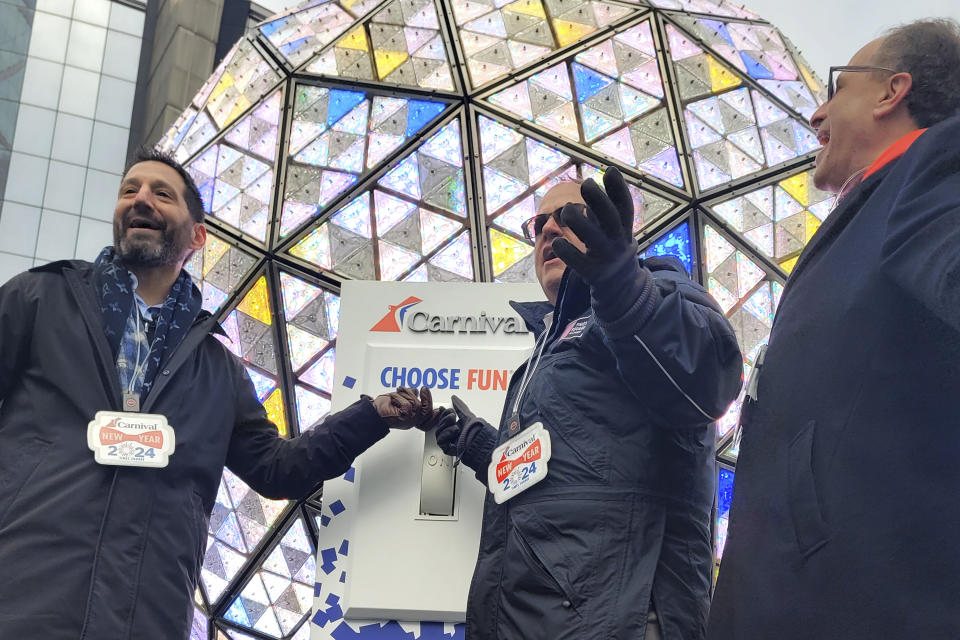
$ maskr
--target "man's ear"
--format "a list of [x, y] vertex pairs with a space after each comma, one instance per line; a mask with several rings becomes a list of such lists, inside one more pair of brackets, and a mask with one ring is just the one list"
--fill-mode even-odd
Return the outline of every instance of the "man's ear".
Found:
[[903, 102], [912, 87], [912, 76], [906, 72], [898, 72], [889, 77], [885, 82], [884, 87], [884, 92], [873, 110], [874, 117], [879, 119], [887, 116], [894, 112]]
[[207, 235], [206, 226], [202, 223], [194, 223], [193, 232], [193, 236], [189, 248], [193, 251], [201, 250], [205, 244]]

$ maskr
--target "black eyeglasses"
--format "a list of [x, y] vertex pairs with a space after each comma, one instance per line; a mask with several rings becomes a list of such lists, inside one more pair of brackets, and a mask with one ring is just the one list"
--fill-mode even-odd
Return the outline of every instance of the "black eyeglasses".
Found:
[[[531, 243], [535, 243], [537, 237], [541, 232], [548, 220], [552, 217], [557, 224], [562, 227], [566, 226], [562, 221], [560, 215], [564, 207], [561, 207], [552, 212], [538, 214], [523, 222], [521, 226], [524, 237]], [[581, 203], [567, 203], [574, 208], [579, 214], [584, 215], [586, 211], [586, 205]]]
[[834, 78], [835, 74], [845, 72], [862, 72], [885, 71], [895, 75], [898, 71], [884, 67], [872, 66], [846, 65], [841, 66], [833, 66], [829, 68], [828, 83], [828, 92], [827, 97], [828, 101], [832, 99], [836, 91]]

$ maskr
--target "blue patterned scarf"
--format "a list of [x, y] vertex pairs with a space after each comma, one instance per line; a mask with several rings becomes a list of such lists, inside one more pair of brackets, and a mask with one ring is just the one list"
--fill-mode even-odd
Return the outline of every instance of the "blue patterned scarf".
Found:
[[[157, 372], [168, 360], [187, 333], [201, 310], [202, 296], [187, 272], [181, 271], [161, 309], [156, 324], [151, 348], [140, 394], [145, 395], [149, 392]], [[106, 247], [94, 262], [94, 280], [104, 323], [104, 332], [110, 346], [113, 357], [116, 362], [127, 323], [132, 314], [137, 313], [131, 274], [115, 255], [113, 247]]]

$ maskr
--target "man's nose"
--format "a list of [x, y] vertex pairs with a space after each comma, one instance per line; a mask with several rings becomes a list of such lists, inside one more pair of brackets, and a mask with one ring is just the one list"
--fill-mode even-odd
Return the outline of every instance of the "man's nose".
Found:
[[829, 104], [829, 101], [820, 105], [818, 109], [813, 113], [809, 121], [810, 125], [816, 130], [819, 129], [826, 116], [826, 111]]
[[143, 185], [138, 190], [134, 198], [133, 207], [136, 209], [153, 209], [153, 195], [152, 191], [148, 185]]
[[551, 215], [543, 226], [539, 236], [543, 236], [545, 240], [551, 240], [555, 237], [562, 235], [561, 228], [557, 221], [555, 216]]

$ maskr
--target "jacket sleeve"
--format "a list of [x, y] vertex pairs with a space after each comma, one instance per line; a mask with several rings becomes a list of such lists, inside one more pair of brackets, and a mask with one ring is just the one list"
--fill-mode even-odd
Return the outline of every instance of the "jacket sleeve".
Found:
[[227, 466], [258, 493], [270, 499], [301, 499], [316, 491], [323, 481], [339, 476], [348, 470], [356, 457], [388, 433], [388, 428], [369, 400], [361, 399], [340, 412], [331, 414], [321, 423], [297, 437], [287, 439], [280, 436], [276, 427], [268, 418], [265, 410], [258, 399], [251, 381], [241, 367], [235, 365], [236, 420], [227, 457]]
[[36, 313], [35, 304], [27, 293], [28, 278], [33, 277], [28, 274], [21, 274], [8, 281], [0, 289], [0, 404], [4, 401], [14, 384], [20, 377], [20, 373], [25, 368], [32, 339], [34, 318]]
[[460, 459], [475, 472], [475, 476], [482, 484], [486, 485], [489, 466], [493, 452], [497, 445], [498, 434], [497, 430], [485, 421], [479, 420], [469, 434], [465, 432], [461, 434], [462, 444], [458, 444]]
[[960, 154], [954, 145], [944, 150], [942, 139], [955, 140], [960, 131], [960, 119], [953, 118], [952, 134], [936, 136], [933, 128], [914, 143], [933, 150], [910, 159], [913, 164], [896, 199], [892, 204], [881, 252], [881, 271], [903, 290], [931, 313], [956, 331], [960, 332]]
[[608, 322], [595, 313], [604, 341], [615, 357], [619, 374], [629, 388], [647, 405], [658, 422], [667, 427], [687, 427], [716, 421], [723, 415], [740, 390], [742, 383], [742, 356], [733, 329], [716, 303], [701, 286], [690, 280], [676, 258], [652, 258], [644, 261], [637, 277], [648, 280], [636, 289], [641, 291], [640, 297], [622, 317]]

